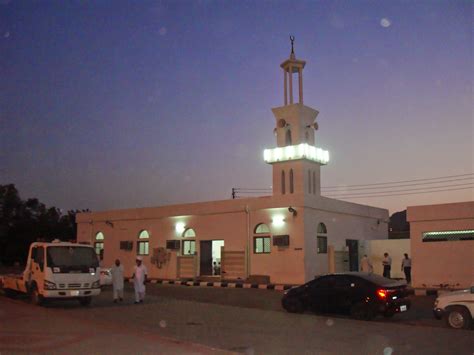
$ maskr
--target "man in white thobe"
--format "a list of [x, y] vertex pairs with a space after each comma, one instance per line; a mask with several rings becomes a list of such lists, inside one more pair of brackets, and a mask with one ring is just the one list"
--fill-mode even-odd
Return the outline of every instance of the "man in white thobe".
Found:
[[391, 268], [392, 260], [388, 253], [386, 253], [388, 252], [384, 253], [384, 258], [382, 259], [383, 269], [383, 277], [390, 278], [391, 278]]
[[136, 265], [134, 268], [133, 278], [134, 282], [135, 298], [135, 304], [142, 303], [144, 299], [145, 295], [145, 283], [147, 279], [147, 269], [145, 265], [143, 265], [143, 259], [139, 255], [136, 259]]
[[114, 303], [117, 303], [119, 301], [123, 301], [124, 278], [123, 273], [123, 265], [121, 265], [120, 260], [116, 258], [115, 264], [111, 269], [112, 280], [113, 286], [113, 293]]
[[361, 271], [363, 272], [372, 273], [373, 271], [373, 267], [367, 255], [364, 255], [361, 260], [360, 265]]

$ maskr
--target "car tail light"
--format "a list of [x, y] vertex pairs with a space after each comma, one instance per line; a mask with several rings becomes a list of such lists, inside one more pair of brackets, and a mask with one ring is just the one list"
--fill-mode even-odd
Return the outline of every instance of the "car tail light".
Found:
[[376, 291], [377, 295], [380, 299], [386, 300], [388, 292], [387, 290], [380, 289]]

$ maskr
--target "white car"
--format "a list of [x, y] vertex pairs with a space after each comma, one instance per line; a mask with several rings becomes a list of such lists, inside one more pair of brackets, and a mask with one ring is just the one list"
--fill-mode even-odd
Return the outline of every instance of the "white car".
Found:
[[434, 311], [435, 318], [440, 319], [444, 318], [447, 325], [456, 329], [468, 329], [473, 325], [474, 313], [474, 285], [469, 289], [450, 292], [439, 295], [435, 301], [433, 313]]
[[112, 280], [111, 269], [109, 268], [101, 268], [100, 271], [100, 284], [101, 286], [112, 285]]

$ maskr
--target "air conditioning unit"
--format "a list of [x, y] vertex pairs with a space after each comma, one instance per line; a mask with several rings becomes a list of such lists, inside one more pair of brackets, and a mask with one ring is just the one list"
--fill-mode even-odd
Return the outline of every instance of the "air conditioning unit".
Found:
[[179, 250], [180, 248], [180, 240], [167, 240], [166, 243], [166, 249], [173, 250]]
[[283, 247], [289, 246], [289, 235], [276, 235], [274, 236], [273, 237], [273, 244], [274, 246]]
[[129, 251], [133, 249], [133, 242], [131, 241], [120, 241], [120, 250], [129, 250]]

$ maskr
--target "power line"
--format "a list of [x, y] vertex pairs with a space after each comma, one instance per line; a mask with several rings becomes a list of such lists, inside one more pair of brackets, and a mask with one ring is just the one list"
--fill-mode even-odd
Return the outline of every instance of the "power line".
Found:
[[343, 193], [338, 195], [330, 195], [335, 197], [340, 196], [354, 196], [372, 194], [390, 193], [401, 192], [412, 191], [425, 190], [429, 190], [443, 188], [447, 188], [463, 186], [473, 186], [474, 188], [474, 183], [465, 183], [463, 184], [456, 184], [441, 186], [429, 187], [425, 187], [410, 189], [397, 190], [387, 191], [372, 192], [352, 193], [347, 194]]
[[449, 176], [430, 178], [417, 179], [407, 180], [403, 180], [388, 182], [375, 183], [365, 184], [350, 185], [340, 186], [342, 185], [336, 186], [327, 186], [321, 188], [325, 188], [323, 189], [334, 188], [361, 187], [379, 185], [386, 185], [404, 183], [408, 182], [429, 181], [444, 179], [455, 178], [466, 176], [474, 176], [474, 173], [469, 173], [467, 174], [453, 175]]
[[[339, 189], [341, 189], [345, 188], [351, 191], [362, 190], [386, 189], [414, 186], [427, 185], [439, 184], [443, 183], [470, 180], [474, 179], [474, 175], [473, 177], [467, 177], [463, 178], [446, 180], [440, 181], [435, 181], [420, 183], [408, 184], [404, 184], [392, 186], [380, 187], [367, 187], [353, 188], [347, 187], [350, 185], [344, 186], [340, 186]], [[322, 187], [322, 189], [328, 189], [330, 188]], [[330, 191], [333, 192], [341, 192], [336, 190], [334, 191]], [[331, 188], [331, 190], [332, 190], [337, 188]], [[354, 186], [356, 185], [351, 185]]]
[[[322, 187], [323, 193], [328, 192], [328, 197], [341, 198], [355, 198], [374, 197], [397, 196], [413, 194], [433, 192], [452, 191], [469, 189], [473, 187], [466, 187], [459, 189], [451, 189], [452, 187], [467, 186], [472, 186], [472, 182], [457, 184], [441, 185], [447, 183], [470, 180], [474, 179], [474, 173], [461, 174], [439, 177], [395, 181], [378, 183], [362, 184], [339, 186], [330, 186]], [[232, 189], [232, 197], [236, 199], [237, 195], [250, 195], [271, 193], [272, 188], [244, 188], [240, 187]], [[410, 187], [413, 186], [423, 186], [421, 187], [412, 189], [392, 190], [396, 188]], [[360, 193], [353, 193], [353, 191], [364, 191]], [[368, 190], [381, 190], [379, 191], [366, 191]], [[437, 186], [425, 186], [427, 185], [439, 185]], [[412, 191], [421, 191], [419, 192], [410, 192]]]
[[[431, 193], [449, 191], [457, 191], [462, 190], [473, 189], [474, 187], [473, 185], [472, 187], [468, 187], [451, 189], [445, 189], [429, 191], [414, 192], [404, 193], [395, 194], [375, 195], [354, 196], [337, 196], [338, 199], [348, 199], [367, 198], [385, 197], [394, 196], [398, 196], [409, 195], [418, 194]], [[325, 197], [329, 197], [333, 198], [333, 196], [327, 196]]]

